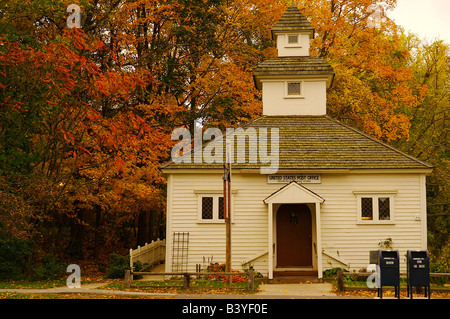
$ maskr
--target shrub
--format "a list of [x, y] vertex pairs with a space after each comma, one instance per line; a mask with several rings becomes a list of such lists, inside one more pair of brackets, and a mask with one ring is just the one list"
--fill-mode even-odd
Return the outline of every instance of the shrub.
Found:
[[[435, 273], [446, 273], [450, 272], [450, 244], [448, 244], [442, 248], [438, 256], [436, 256], [431, 253], [430, 256], [430, 272]], [[444, 277], [435, 277], [431, 279], [432, 283], [443, 285], [448, 283], [448, 278]]]
[[41, 265], [37, 267], [33, 275], [32, 274], [33, 279], [38, 280], [44, 280], [59, 279], [65, 274], [66, 268], [65, 264], [61, 263], [52, 249], [43, 259]]
[[135, 261], [137, 262], [133, 262], [133, 270], [137, 272], [142, 271], [143, 271], [144, 265], [141, 261]]
[[15, 238], [17, 239], [0, 239], [0, 280], [10, 279], [14, 280], [23, 278], [24, 273], [27, 265], [27, 261], [31, 254], [31, 250], [32, 242], [29, 240], [21, 239]]
[[[137, 262], [133, 262], [133, 271], [139, 272], [142, 271], [149, 271], [144, 269], [145, 266], [143, 265], [149, 265], [146, 263], [144, 264], [140, 261], [135, 261]], [[141, 279], [144, 277], [141, 275], [133, 275], [133, 278], [136, 279]]]
[[108, 273], [107, 277], [110, 278], [115, 279], [120, 278], [124, 278], [125, 274], [125, 271], [130, 269], [129, 264], [129, 258], [128, 256], [124, 256], [114, 253], [112, 253], [109, 258], [109, 266]]
[[323, 277], [326, 278], [333, 278], [337, 276], [337, 272], [340, 270], [342, 270], [344, 272], [348, 272], [347, 270], [339, 267], [334, 267], [336, 268], [327, 269], [323, 271]]

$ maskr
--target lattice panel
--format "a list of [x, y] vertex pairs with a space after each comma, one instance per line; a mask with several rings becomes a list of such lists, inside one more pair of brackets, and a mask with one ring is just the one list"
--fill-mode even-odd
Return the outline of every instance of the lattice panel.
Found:
[[187, 271], [188, 261], [189, 234], [189, 232], [173, 232], [172, 243], [172, 272], [183, 272]]

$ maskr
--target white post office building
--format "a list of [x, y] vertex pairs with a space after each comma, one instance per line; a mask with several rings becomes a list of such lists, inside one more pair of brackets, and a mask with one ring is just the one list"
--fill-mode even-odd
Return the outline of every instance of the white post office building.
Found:
[[[262, 90], [263, 115], [242, 127], [245, 139], [244, 150], [237, 148], [237, 138], [232, 152], [231, 203], [231, 256], [233, 269], [242, 270], [251, 267], [269, 278], [286, 273], [313, 275], [320, 279], [325, 269], [339, 267], [351, 270], [361, 270], [369, 265], [369, 251], [379, 249], [382, 242], [389, 240], [402, 257], [410, 249], [427, 249], [426, 177], [432, 170], [432, 166], [402, 152], [376, 139], [326, 115], [326, 93], [334, 78], [334, 71], [326, 61], [309, 55], [310, 40], [314, 35], [314, 29], [297, 8], [291, 5], [271, 31], [278, 50], [278, 56], [260, 64], [254, 74], [255, 85]], [[223, 206], [223, 164], [218, 161], [194, 161], [194, 148], [190, 160], [169, 162], [160, 167], [167, 178], [167, 226], [166, 271], [196, 271], [196, 264], [204, 264], [205, 260], [221, 263], [225, 263], [225, 228]], [[260, 169], [273, 163], [262, 162], [260, 150], [255, 151], [252, 143], [264, 146], [267, 154], [277, 154], [276, 171], [267, 174]], [[267, 140], [262, 143], [261, 134], [267, 131]], [[238, 155], [244, 152], [246, 160], [238, 160]], [[220, 156], [226, 157], [225, 146]], [[202, 151], [208, 151], [206, 141]], [[401, 260], [403, 271], [405, 262]], [[272, 143], [276, 136], [277, 144]]]

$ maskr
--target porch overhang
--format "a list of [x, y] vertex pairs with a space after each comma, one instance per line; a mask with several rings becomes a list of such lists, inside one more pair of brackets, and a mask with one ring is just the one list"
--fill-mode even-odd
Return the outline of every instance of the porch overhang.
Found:
[[284, 186], [264, 199], [263, 202], [268, 205], [268, 252], [269, 256], [268, 275], [269, 279], [273, 279], [274, 263], [274, 205], [277, 204], [313, 204], [315, 207], [316, 244], [317, 248], [317, 268], [318, 278], [322, 279], [322, 256], [321, 233], [320, 208], [325, 199], [297, 182], [294, 181]]

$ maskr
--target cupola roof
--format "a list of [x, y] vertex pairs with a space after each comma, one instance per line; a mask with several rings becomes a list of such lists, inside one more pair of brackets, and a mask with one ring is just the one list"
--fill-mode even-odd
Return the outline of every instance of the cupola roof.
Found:
[[299, 10], [293, 2], [287, 9], [276, 25], [271, 29], [272, 34], [272, 38], [275, 39], [276, 33], [289, 32], [306, 32], [310, 34], [311, 38], [315, 37], [314, 36], [314, 29], [305, 16]]
[[330, 87], [334, 78], [334, 70], [327, 61], [317, 57], [303, 56], [305, 57], [278, 57], [267, 60], [259, 64], [254, 73], [254, 80], [257, 88], [262, 89], [261, 80], [262, 78], [273, 77], [283, 77], [287, 79], [294, 77], [303, 77], [326, 76], [328, 77], [327, 86]]

